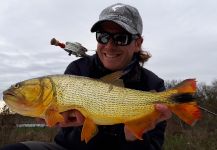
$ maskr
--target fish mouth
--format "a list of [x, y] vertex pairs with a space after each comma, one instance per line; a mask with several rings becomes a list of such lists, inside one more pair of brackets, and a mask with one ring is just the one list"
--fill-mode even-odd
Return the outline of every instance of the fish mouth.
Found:
[[8, 103], [9, 101], [18, 102], [21, 97], [21, 95], [10, 90], [7, 90], [3, 92], [3, 100]]
[[17, 95], [11, 91], [7, 91], [9, 90], [3, 92], [3, 97], [8, 96], [16, 97], [15, 96]]
[[25, 108], [23, 107], [21, 102], [23, 101], [20, 101], [19, 94], [16, 93], [10, 90], [7, 90], [3, 92], [3, 99], [8, 107], [12, 110], [12, 111], [17, 112], [19, 113], [24, 111], [23, 109]]

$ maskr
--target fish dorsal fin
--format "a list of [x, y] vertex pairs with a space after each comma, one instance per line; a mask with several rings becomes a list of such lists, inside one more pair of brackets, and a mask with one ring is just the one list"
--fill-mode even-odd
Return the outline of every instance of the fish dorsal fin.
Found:
[[120, 79], [124, 74], [124, 72], [122, 71], [116, 71], [116, 72], [109, 74], [100, 78], [100, 80], [106, 83], [111, 83], [115, 85], [119, 85], [118, 84], [120, 85], [121, 81], [120, 83], [121, 80]]
[[123, 80], [119, 79], [118, 79], [116, 80], [115, 80], [112, 84], [116, 86], [123, 87], [124, 87], [124, 83]]

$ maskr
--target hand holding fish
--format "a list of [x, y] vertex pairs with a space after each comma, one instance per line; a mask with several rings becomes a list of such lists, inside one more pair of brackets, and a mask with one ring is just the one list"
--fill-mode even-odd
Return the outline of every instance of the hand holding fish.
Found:
[[166, 105], [162, 104], [157, 104], [156, 103], [155, 108], [159, 113], [160, 111], [160, 116], [158, 120], [157, 119], [157, 123], [170, 119], [172, 117], [172, 113], [170, 109], [169, 111], [169, 109]]
[[61, 113], [64, 118], [64, 122], [59, 123], [59, 126], [62, 127], [70, 127], [74, 126], [72, 127], [82, 126], [84, 122], [85, 118], [80, 112], [74, 109], [72, 110], [66, 111]]
[[[157, 121], [158, 124], [159, 122], [167, 120], [171, 118], [172, 117], [172, 113], [166, 105], [162, 104], [157, 104], [156, 103], [155, 108], [159, 113], [160, 111], [160, 117]], [[129, 141], [133, 141], [137, 139], [137, 137], [135, 137], [129, 129], [125, 126], [124, 128], [125, 136], [126, 140]], [[146, 130], [145, 132], [147, 132]]]
[[[69, 110], [61, 113], [62, 117], [63, 115], [64, 121], [65, 122], [58, 122], [56, 125], [56, 126], [61, 127], [75, 127], [82, 126], [84, 122], [85, 118], [78, 110], [72, 109], [74, 110]], [[36, 122], [43, 124], [46, 124], [45, 120], [41, 118], [36, 118]]]

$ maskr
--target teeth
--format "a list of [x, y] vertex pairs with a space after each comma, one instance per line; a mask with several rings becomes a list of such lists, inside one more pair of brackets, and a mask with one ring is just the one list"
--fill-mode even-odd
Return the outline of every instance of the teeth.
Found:
[[114, 58], [118, 56], [119, 55], [112, 55], [106, 54], [105, 53], [106, 57], [110, 58]]

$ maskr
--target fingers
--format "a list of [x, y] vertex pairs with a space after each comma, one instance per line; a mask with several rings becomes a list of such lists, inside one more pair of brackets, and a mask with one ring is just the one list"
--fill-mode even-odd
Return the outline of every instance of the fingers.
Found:
[[135, 141], [137, 139], [132, 133], [125, 125], [124, 127], [125, 139], [128, 141]]
[[170, 119], [172, 117], [172, 113], [168, 108], [166, 105], [162, 104], [156, 104], [155, 107], [156, 110], [161, 113], [158, 122], [157, 120], [158, 123], [162, 121]]
[[74, 126], [74, 127], [83, 125], [83, 123], [85, 118], [84, 117], [79, 111], [75, 110], [71, 110], [61, 113], [64, 118], [64, 122], [59, 123], [58, 126], [63, 127], [69, 127]]
[[[162, 121], [167, 120], [170, 118], [171, 118], [172, 114], [172, 113], [168, 108], [166, 105], [162, 104], [157, 104], [156, 103], [155, 108], [159, 113], [160, 111], [160, 116], [156, 123], [158, 123]], [[132, 133], [131, 131], [130, 131], [125, 127], [124, 126], [125, 138], [127, 141], [133, 141], [137, 139]]]
[[85, 118], [79, 111], [75, 110], [75, 115], [77, 119], [78, 124], [79, 123], [82, 123], [82, 126], [84, 121], [85, 119]]

